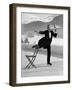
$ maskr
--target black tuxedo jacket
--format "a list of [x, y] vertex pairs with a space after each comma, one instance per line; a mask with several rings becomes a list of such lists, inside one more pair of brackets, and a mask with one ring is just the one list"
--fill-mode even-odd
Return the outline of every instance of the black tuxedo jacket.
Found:
[[56, 37], [57, 35], [58, 34], [53, 32], [53, 31], [46, 30], [44, 31], [40, 31], [39, 34], [45, 34], [45, 37], [41, 38], [38, 43], [39, 47], [42, 48], [40, 47], [47, 48], [50, 46], [50, 45], [52, 41], [52, 37]]

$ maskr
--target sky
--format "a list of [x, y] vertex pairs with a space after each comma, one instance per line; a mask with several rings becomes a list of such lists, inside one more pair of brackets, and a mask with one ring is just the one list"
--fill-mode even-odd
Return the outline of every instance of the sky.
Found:
[[26, 24], [30, 23], [34, 21], [39, 21], [46, 22], [50, 22], [57, 16], [59, 16], [59, 14], [45, 14], [41, 13], [43, 14], [38, 13], [34, 14], [36, 13], [23, 13], [21, 14], [22, 18], [22, 24]]

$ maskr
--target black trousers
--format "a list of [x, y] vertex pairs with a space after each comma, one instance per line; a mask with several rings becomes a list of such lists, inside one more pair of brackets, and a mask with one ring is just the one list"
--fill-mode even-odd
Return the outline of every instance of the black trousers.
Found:
[[49, 45], [47, 49], [47, 64], [50, 63], [51, 51], [51, 46]]

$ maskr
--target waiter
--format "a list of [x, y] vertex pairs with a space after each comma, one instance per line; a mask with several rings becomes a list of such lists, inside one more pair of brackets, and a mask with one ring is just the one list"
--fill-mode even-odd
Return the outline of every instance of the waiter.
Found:
[[52, 39], [53, 37], [57, 37], [56, 27], [55, 29], [55, 33], [54, 31], [50, 29], [50, 25], [47, 25], [47, 30], [38, 32], [40, 34], [45, 34], [45, 36], [39, 40], [38, 44], [39, 48], [42, 48], [47, 49], [47, 64], [52, 65], [50, 62], [51, 52], [51, 45]]

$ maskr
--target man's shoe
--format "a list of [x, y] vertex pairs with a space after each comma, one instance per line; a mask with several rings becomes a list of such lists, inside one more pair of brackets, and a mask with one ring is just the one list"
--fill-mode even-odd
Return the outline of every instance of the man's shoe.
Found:
[[52, 65], [51, 63], [47, 63], [47, 64]]

